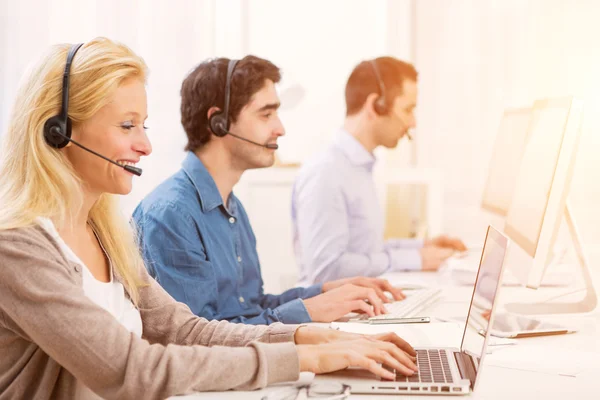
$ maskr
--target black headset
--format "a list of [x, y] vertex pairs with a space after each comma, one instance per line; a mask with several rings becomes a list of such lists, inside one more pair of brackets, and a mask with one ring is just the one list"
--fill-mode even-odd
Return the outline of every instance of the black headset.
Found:
[[97, 152], [79, 143], [71, 138], [72, 132], [72, 123], [68, 115], [69, 90], [70, 80], [70, 70], [73, 59], [76, 53], [83, 44], [83, 43], [72, 45], [69, 51], [63, 76], [62, 99], [62, 106], [59, 114], [48, 119], [44, 125], [44, 137], [48, 145], [57, 149], [61, 149], [71, 142], [82, 149], [103, 159], [139, 177], [142, 173], [142, 169], [129, 165], [120, 164]]
[[384, 115], [388, 114], [388, 108], [386, 100], [385, 87], [382, 79], [377, 65], [376, 60], [369, 60], [372, 67], [378, 84], [381, 92], [380, 96], [375, 100], [374, 104], [374, 108], [377, 114]]
[[73, 59], [76, 53], [83, 44], [82, 42], [78, 44], [72, 45], [69, 51], [63, 76], [62, 99], [62, 106], [59, 114], [48, 119], [44, 125], [44, 137], [47, 143], [51, 146], [58, 149], [65, 147], [70, 141], [72, 130], [72, 124], [71, 120], [68, 116], [69, 90], [70, 80], [70, 70]]
[[212, 132], [218, 137], [223, 137], [227, 135], [229, 130], [229, 109], [232, 75], [239, 60], [233, 59], [229, 61], [228, 66], [225, 90], [224, 106], [223, 111], [217, 111], [212, 114], [209, 119], [209, 125]]

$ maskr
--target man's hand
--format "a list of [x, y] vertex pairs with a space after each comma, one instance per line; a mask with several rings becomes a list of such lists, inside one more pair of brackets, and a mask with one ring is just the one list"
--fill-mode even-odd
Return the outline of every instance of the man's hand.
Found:
[[349, 284], [344, 285], [312, 298], [303, 300], [307, 310], [313, 322], [331, 322], [336, 320], [351, 312], [360, 312], [368, 314], [370, 317], [386, 313], [382, 300], [378, 296], [374, 289], [366, 287], [361, 287]]
[[445, 260], [453, 254], [454, 250], [447, 248], [438, 247], [434, 246], [429, 246], [421, 248], [420, 252], [422, 260], [422, 271], [437, 271]]
[[467, 248], [463, 242], [457, 238], [453, 238], [445, 235], [441, 235], [430, 240], [426, 240], [424, 243], [424, 247], [437, 247], [449, 249], [456, 251], [462, 252], [467, 250]]
[[490, 320], [491, 314], [491, 310], [489, 309], [485, 310], [481, 313], [481, 314], [484, 319], [488, 321]]
[[372, 288], [380, 299], [385, 303], [391, 302], [384, 292], [389, 292], [396, 301], [402, 300], [406, 298], [401, 289], [395, 288], [385, 279], [364, 277], [354, 277], [352, 278], [346, 278], [327, 282], [323, 284], [323, 292], [327, 292], [331, 290], [347, 284], [351, 284], [356, 286], [363, 287]]

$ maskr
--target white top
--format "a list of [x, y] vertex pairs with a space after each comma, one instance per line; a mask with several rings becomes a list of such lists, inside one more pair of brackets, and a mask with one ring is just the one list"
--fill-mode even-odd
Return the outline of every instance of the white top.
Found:
[[[102, 282], [96, 279], [87, 267], [68, 246], [60, 236], [51, 220], [46, 218], [38, 218], [38, 223], [57, 241], [63, 254], [70, 260], [77, 263], [82, 266], [83, 289], [86, 296], [95, 303], [107, 311], [112, 315], [129, 331], [139, 337], [142, 337], [142, 322], [139, 310], [135, 308], [130, 299], [126, 296], [124, 288], [122, 284], [113, 278], [113, 267], [110, 259], [107, 254], [110, 266], [110, 282]], [[91, 390], [79, 382], [75, 398], [91, 398], [98, 397]], [[99, 240], [99, 242], [105, 254], [107, 253]]]

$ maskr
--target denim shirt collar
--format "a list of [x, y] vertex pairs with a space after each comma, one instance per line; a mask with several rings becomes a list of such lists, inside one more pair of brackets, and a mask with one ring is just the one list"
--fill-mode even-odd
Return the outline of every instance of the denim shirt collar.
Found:
[[[223, 204], [222, 198], [214, 180], [200, 159], [192, 151], [188, 153], [182, 164], [182, 168], [193, 184], [197, 192], [200, 199], [201, 208], [204, 213], [209, 212]], [[231, 215], [235, 215], [235, 211], [236, 207], [233, 192], [229, 197], [226, 209]]]

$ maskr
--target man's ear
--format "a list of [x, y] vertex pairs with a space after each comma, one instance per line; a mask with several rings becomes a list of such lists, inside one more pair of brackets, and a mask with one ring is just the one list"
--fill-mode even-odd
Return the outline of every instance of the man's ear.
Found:
[[221, 109], [215, 106], [214, 106], [210, 108], [209, 109], [207, 112], [207, 119], [211, 119], [209, 118], [216, 112], [220, 112], [221, 110]]
[[380, 114], [376, 111], [375, 107], [375, 103], [380, 96], [380, 95], [376, 93], [372, 93], [367, 96], [367, 97], [363, 106], [363, 110], [364, 110], [369, 118], [375, 118], [380, 116]]

